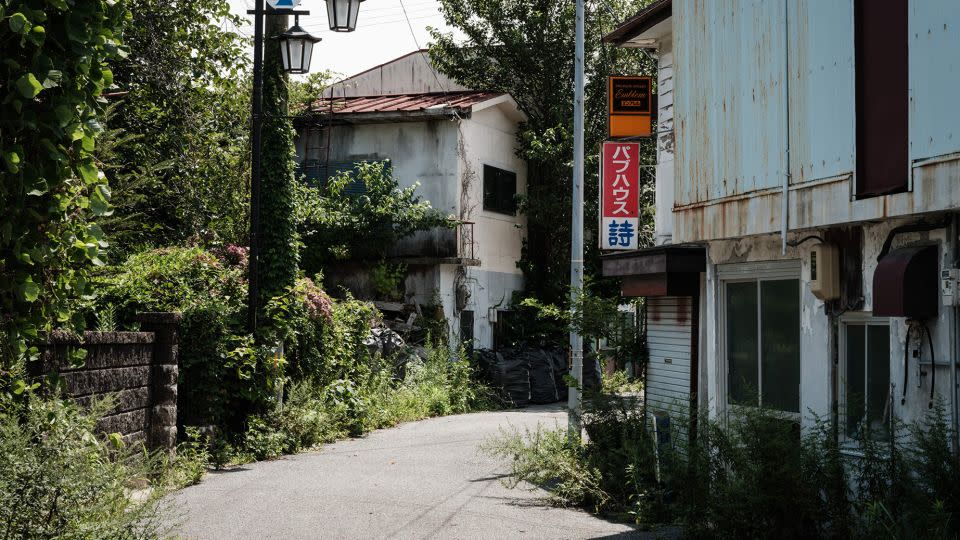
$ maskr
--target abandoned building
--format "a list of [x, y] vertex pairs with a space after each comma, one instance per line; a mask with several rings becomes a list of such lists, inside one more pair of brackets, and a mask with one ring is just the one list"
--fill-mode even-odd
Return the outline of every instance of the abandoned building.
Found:
[[893, 0], [830, 2], [743, 0], [655, 1], [604, 38], [608, 44], [645, 49], [658, 60], [657, 94], [656, 247], [606, 256], [604, 275], [621, 277], [623, 296], [647, 298], [649, 357], [646, 392], [650, 410], [664, 416], [686, 410], [689, 401], [717, 416], [738, 407], [768, 406], [811, 425], [814, 415], [838, 418], [842, 439], [865, 426], [882, 431], [894, 417], [909, 423], [927, 412], [938, 400], [945, 405], [950, 426], [957, 432], [957, 323], [958, 211], [960, 207], [960, 112], [953, 97], [960, 82], [960, 4], [952, 0]]
[[[526, 193], [526, 164], [516, 156], [517, 128], [527, 118], [508, 94], [465, 88], [432, 68], [427, 51], [416, 51], [348, 78], [329, 87], [296, 122], [298, 161], [308, 181], [322, 183], [330, 176], [352, 168], [361, 161], [388, 161], [402, 188], [419, 183], [417, 193], [433, 207], [461, 222], [455, 230], [442, 228], [419, 232], [393, 246], [387, 255], [389, 262], [403, 264], [407, 272], [402, 306], [441, 306], [453, 343], [463, 342], [468, 347], [491, 348], [499, 312], [509, 307], [514, 292], [523, 289], [523, 276], [517, 265], [526, 231], [525, 218], [517, 213], [517, 196]], [[326, 278], [371, 299], [368, 262], [348, 262]]]

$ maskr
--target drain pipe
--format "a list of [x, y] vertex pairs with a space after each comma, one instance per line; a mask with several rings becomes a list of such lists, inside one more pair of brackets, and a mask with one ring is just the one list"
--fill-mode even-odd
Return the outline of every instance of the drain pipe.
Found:
[[[951, 414], [953, 427], [952, 434], [952, 441], [955, 454], [960, 454], [960, 413], [960, 407], [958, 407], [958, 376], [957, 355], [960, 348], [958, 341], [960, 337], [958, 318], [958, 306], [952, 306], [950, 313], [950, 326], [951, 330], [950, 349], [950, 367], [951, 403], [952, 407]], [[957, 214], [951, 214], [947, 231], [949, 236], [948, 240], [951, 247], [951, 268], [957, 268], [960, 261], [960, 241]]]
[[781, 247], [782, 255], [786, 256], [787, 248], [787, 238], [789, 230], [789, 187], [791, 175], [790, 105], [790, 81], [789, 42], [789, 0], [784, 0], [784, 29], [785, 77], [784, 81], [785, 93], [785, 169], [782, 190], [782, 210]]

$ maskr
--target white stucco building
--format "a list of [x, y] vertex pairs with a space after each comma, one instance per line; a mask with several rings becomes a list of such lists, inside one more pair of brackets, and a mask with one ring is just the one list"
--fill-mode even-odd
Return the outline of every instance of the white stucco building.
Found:
[[814, 415], [837, 420], [844, 440], [861, 425], [881, 430], [895, 417], [910, 423], [942, 399], [955, 434], [958, 416], [958, 317], [955, 273], [960, 259], [960, 114], [951, 91], [960, 83], [957, 51], [960, 4], [951, 0], [887, 0], [854, 4], [853, 0], [823, 2], [747, 0], [657, 0], [604, 39], [610, 44], [647, 49], [659, 57], [658, 99], [657, 248], [605, 258], [604, 274], [623, 278], [623, 295], [648, 297], [650, 352], [647, 391], [650, 408], [665, 411], [692, 401], [720, 417], [733, 407], [763, 405], [786, 412], [810, 426]]
[[526, 192], [526, 164], [516, 156], [517, 128], [527, 118], [508, 94], [465, 88], [432, 69], [426, 51], [417, 51], [351, 77], [331, 87], [295, 123], [298, 133], [297, 152], [303, 172], [316, 181], [361, 161], [388, 161], [403, 188], [419, 182], [418, 193], [434, 207], [464, 223], [458, 230], [436, 230], [419, 233], [398, 243], [388, 254], [389, 260], [407, 264], [406, 300], [407, 304], [442, 305], [453, 339], [471, 340], [477, 348], [493, 347], [496, 313], [510, 305], [513, 292], [523, 289], [523, 275], [517, 266], [526, 232], [526, 219], [517, 213], [516, 198]]

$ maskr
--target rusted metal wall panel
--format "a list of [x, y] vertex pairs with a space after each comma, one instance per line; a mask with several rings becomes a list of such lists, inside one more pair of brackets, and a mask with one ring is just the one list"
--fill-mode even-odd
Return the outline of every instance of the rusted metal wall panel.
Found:
[[852, 174], [855, 166], [854, 67], [853, 2], [792, 0], [789, 2], [790, 84], [790, 131], [791, 183], [796, 184]]
[[960, 152], [960, 108], [958, 104], [958, 90], [960, 86], [960, 0], [911, 0], [909, 15], [910, 117], [910, 156], [913, 161]]
[[784, 75], [786, 67], [784, 2], [764, 0], [690, 0], [675, 3], [675, 50], [677, 157], [676, 202], [681, 206], [755, 191], [781, 185], [785, 171], [785, 119], [786, 115]]

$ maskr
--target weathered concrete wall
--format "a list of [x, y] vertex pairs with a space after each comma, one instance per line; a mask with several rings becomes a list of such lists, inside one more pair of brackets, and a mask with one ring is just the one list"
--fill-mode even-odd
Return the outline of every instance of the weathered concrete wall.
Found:
[[[168, 313], [149, 313], [140, 315], [143, 332], [85, 332], [82, 340], [66, 334], [53, 334], [43, 350], [41, 362], [35, 369], [38, 374], [58, 373], [66, 396], [84, 404], [110, 397], [114, 406], [98, 421], [98, 429], [105, 433], [120, 433], [128, 444], [144, 443], [150, 449], [173, 449], [177, 438], [177, 397], [178, 357], [176, 327], [180, 315]], [[88, 351], [82, 367], [71, 366], [69, 351], [78, 347]]]
[[[703, 360], [706, 364], [706, 372], [699, 383], [714, 414], [724, 411], [726, 391], [724, 386], [726, 363], [720, 335], [723, 330], [721, 322], [723, 307], [719, 300], [721, 283], [717, 277], [717, 265], [749, 262], [801, 260], [801, 409], [805, 422], [812, 423], [813, 413], [827, 418], [838, 395], [843, 376], [834, 370], [834, 361], [838, 353], [837, 330], [839, 319], [826, 313], [824, 302], [816, 298], [810, 291], [809, 251], [816, 242], [808, 242], [797, 248], [788, 248], [786, 256], [781, 254], [778, 234], [711, 242], [708, 249], [708, 268], [705, 291]], [[889, 318], [890, 332], [890, 381], [894, 387], [893, 412], [900, 420], [909, 422], [921, 417], [928, 411], [930, 388], [930, 358], [926, 342], [922, 346], [923, 365], [919, 368], [915, 359], [910, 360], [906, 400], [902, 406], [904, 339], [907, 327], [905, 318]], [[935, 395], [943, 399], [949, 411], [953, 409], [950, 374], [952, 312], [941, 306], [937, 318], [928, 322], [936, 354], [936, 372]], [[870, 314], [873, 308], [873, 279], [877, 264], [877, 258], [889, 231], [912, 220], [888, 220], [863, 226], [862, 270], [863, 282], [863, 306], [856, 314]], [[939, 244], [942, 262], [952, 261], [954, 256], [944, 228], [936, 231], [897, 235], [893, 241], [892, 249], [914, 244]]]
[[370, 96], [375, 95], [456, 91], [468, 90], [445, 75], [433, 69], [427, 51], [417, 51], [349, 77], [341, 82], [335, 84], [323, 95], [328, 96], [332, 93], [333, 97]]

